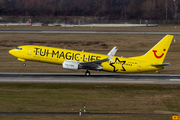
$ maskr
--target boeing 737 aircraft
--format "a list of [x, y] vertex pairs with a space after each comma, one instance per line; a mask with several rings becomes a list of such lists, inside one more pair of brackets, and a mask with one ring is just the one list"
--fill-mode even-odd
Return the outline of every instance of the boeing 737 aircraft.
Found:
[[113, 72], [126, 73], [135, 73], [155, 71], [161, 70], [166, 66], [170, 64], [168, 63], [163, 63], [163, 62], [168, 51], [170, 45], [173, 38], [173, 35], [167, 35], [160, 41], [144, 55], [140, 56], [126, 58], [122, 57], [114, 56], [117, 50], [116, 46], [106, 55], [99, 54], [80, 51], [77, 51], [65, 49], [56, 48], [43, 46], [29, 45], [20, 46], [15, 49], [10, 50], [9, 53], [14, 56], [18, 58], [18, 60], [23, 61], [23, 66], [26, 66], [25, 61], [35, 61], [39, 62], [55, 64], [60, 65], [65, 69], [74, 70], [82, 69], [86, 69], [85, 75], [89, 77], [90, 73], [89, 70], [100, 70]]

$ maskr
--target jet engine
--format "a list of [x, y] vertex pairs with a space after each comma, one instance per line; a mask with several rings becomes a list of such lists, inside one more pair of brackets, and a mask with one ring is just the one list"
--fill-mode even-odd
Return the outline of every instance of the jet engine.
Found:
[[62, 64], [62, 67], [65, 69], [74, 70], [78, 70], [79, 63], [76, 61], [66, 60], [68, 61], [64, 61]]

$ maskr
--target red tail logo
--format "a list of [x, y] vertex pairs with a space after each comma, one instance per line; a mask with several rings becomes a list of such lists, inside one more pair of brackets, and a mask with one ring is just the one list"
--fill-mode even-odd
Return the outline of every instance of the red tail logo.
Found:
[[[157, 53], [157, 50], [153, 50], [154, 54], [155, 57], [159, 59], [163, 57], [164, 53], [163, 53], [159, 56], [155, 53]], [[166, 49], [163, 49], [163, 51], [166, 51]]]

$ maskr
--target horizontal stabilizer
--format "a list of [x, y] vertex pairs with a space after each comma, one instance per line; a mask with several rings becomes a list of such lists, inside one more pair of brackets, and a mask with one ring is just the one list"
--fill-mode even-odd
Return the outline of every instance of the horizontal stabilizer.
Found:
[[153, 64], [150, 66], [156, 66], [154, 67], [163, 66], [167, 66], [171, 64], [167, 63], [163, 63], [161, 64]]

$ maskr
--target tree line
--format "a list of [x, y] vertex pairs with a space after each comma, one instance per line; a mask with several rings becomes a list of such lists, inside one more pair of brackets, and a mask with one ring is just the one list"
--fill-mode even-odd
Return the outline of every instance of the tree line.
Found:
[[130, 20], [134, 19], [161, 20], [179, 20], [180, 18], [180, 0], [0, 0], [0, 15], [3, 16], [51, 16], [55, 17], [58, 16], [96, 16], [101, 17], [105, 16], [110, 20]]

